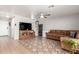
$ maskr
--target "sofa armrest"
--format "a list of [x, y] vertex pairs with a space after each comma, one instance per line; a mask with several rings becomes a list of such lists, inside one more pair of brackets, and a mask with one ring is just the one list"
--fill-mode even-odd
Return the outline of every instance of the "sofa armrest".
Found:
[[66, 39], [69, 39], [69, 37], [60, 37], [60, 41], [62, 41]]
[[70, 39], [68, 40], [74, 39], [78, 41], [79, 41], [79, 39], [75, 38], [67, 37], [60, 37], [60, 41], [62, 41], [66, 39]]

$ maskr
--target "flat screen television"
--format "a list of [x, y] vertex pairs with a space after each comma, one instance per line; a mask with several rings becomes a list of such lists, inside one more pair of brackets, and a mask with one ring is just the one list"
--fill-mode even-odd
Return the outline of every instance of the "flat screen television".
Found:
[[26, 23], [20, 22], [20, 24], [18, 25], [20, 25], [19, 29], [22, 30], [28, 30], [26, 29], [31, 30], [32, 30], [32, 24], [30, 23]]

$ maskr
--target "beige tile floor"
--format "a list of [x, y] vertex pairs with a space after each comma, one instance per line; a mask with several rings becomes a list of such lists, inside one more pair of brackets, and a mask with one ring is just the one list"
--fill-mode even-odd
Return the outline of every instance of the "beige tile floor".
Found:
[[66, 51], [61, 49], [60, 44], [60, 42], [58, 41], [48, 39], [39, 37], [34, 38], [34, 39], [20, 40], [15, 40], [11, 39], [8, 37], [0, 37], [0, 53], [8, 54], [6, 53], [11, 54], [68, 54], [70, 53]]

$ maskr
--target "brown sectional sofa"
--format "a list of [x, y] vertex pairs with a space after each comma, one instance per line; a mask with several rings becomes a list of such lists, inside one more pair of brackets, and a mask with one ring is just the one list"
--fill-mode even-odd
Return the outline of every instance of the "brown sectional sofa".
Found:
[[[73, 40], [77, 40], [75, 41], [79, 42], [79, 30], [51, 30], [48, 32], [46, 32], [46, 38], [49, 39], [53, 39], [61, 41], [60, 42], [61, 48], [65, 50], [77, 53], [79, 53], [79, 46], [78, 44], [77, 48], [72, 49], [72, 46], [70, 44], [66, 44], [65, 45], [64, 40], [69, 40], [67, 41]], [[72, 32], [76, 32], [76, 34], [75, 38], [72, 38], [71, 33]]]
[[69, 37], [70, 36], [70, 32], [65, 30], [50, 30], [50, 31], [46, 33], [46, 38], [51, 39], [60, 40], [60, 37], [68, 36]]
[[46, 32], [46, 37], [47, 39], [51, 39], [60, 40], [60, 37], [70, 37], [70, 32], [79, 32], [76, 30], [51, 30], [48, 32]]

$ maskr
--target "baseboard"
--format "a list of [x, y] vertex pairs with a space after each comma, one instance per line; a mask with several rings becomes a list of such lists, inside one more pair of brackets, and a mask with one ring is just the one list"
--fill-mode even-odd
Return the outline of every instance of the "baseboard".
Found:
[[1, 37], [5, 37], [9, 35], [2, 35], [4, 36], [0, 36]]

